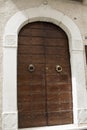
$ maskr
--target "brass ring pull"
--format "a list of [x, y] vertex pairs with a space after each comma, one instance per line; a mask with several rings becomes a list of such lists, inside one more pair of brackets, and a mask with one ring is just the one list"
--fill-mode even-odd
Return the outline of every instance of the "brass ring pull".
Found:
[[34, 72], [35, 70], [35, 66], [32, 64], [31, 63], [28, 67], [29, 72]]
[[56, 70], [58, 73], [62, 72], [62, 67], [60, 65], [56, 65]]

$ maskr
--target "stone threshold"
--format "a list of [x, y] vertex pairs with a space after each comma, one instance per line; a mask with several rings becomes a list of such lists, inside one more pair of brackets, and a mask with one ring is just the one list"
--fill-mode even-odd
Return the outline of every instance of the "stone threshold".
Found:
[[60, 126], [62, 125], [58, 126], [55, 126], [43, 127], [29, 128], [17, 129], [20, 130], [87, 130], [87, 125], [83, 125], [77, 126], [70, 124], [72, 125], [64, 125]]

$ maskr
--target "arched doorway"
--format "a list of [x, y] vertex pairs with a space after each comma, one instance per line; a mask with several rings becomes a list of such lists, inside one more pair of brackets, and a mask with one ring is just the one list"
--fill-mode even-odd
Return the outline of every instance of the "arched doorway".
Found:
[[72, 91], [71, 74], [70, 59], [69, 50], [68, 39], [64, 31], [59, 27], [51, 23], [43, 22], [33, 22], [35, 23], [30, 23], [24, 26], [21, 30], [19, 34], [18, 43], [18, 62], [17, 66], [18, 70], [17, 80], [18, 100], [18, 122], [19, 128], [23, 128], [41, 126], [59, 125], [68, 124], [72, 124], [73, 122], [73, 117], [72, 96]]
[[[73, 125], [66, 125], [57, 126], [56, 128], [58, 129], [63, 128], [69, 130], [67, 129], [76, 128], [80, 124], [84, 124], [86, 120], [86, 117], [81, 115], [86, 115], [86, 110], [84, 106], [87, 106], [86, 100], [84, 94], [85, 96], [86, 90], [86, 85], [85, 70], [84, 65], [85, 67], [84, 58], [84, 48], [81, 35], [80, 30], [77, 26], [72, 20], [72, 19], [63, 13], [55, 9], [49, 8], [49, 5], [45, 10], [42, 6], [40, 7], [30, 8], [26, 10], [19, 11], [10, 18], [7, 23], [5, 27], [5, 30], [3, 38], [3, 64], [3, 91], [2, 98], [3, 96], [2, 111], [2, 129], [7, 129], [12, 130], [16, 129], [18, 130], [18, 119], [17, 100], [17, 60], [18, 40], [18, 33], [21, 28], [26, 24], [31, 22], [40, 21], [44, 21], [48, 22], [53, 23], [58, 26], [62, 28], [67, 34], [69, 41], [70, 61], [71, 65], [72, 81], [72, 86], [73, 104]], [[50, 130], [53, 129], [55, 129], [55, 127], [49, 127]], [[44, 129], [48, 129], [48, 127], [44, 127]]]

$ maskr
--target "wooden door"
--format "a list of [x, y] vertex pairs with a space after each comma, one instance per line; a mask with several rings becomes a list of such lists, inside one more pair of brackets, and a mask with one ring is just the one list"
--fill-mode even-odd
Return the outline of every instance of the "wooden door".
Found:
[[17, 80], [18, 102], [18, 122], [19, 128], [26, 128], [31, 127], [42, 126], [57, 125], [70, 124], [73, 122], [72, 109], [72, 88], [71, 81], [70, 62], [69, 49], [68, 44], [68, 40], [66, 35], [63, 30], [56, 26], [50, 23], [40, 22], [36, 22], [34, 23], [30, 23], [23, 27], [20, 32], [19, 34], [18, 55], [18, 69]]

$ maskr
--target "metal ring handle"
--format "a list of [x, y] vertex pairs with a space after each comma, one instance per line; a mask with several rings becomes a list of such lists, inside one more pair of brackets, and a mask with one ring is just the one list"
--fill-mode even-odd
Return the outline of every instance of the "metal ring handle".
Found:
[[35, 66], [32, 64], [31, 63], [28, 67], [29, 72], [34, 72], [35, 70]]
[[62, 72], [62, 67], [60, 65], [56, 65], [56, 70], [58, 73]]

